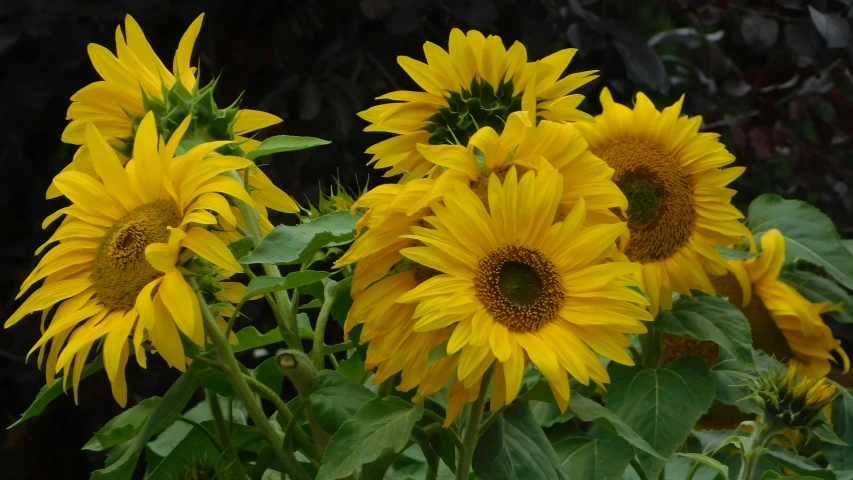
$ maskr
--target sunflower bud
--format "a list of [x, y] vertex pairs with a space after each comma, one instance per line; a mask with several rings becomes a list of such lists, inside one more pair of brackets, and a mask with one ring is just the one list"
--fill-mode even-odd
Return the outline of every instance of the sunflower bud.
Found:
[[827, 382], [825, 378], [813, 379], [800, 376], [797, 362], [790, 362], [786, 372], [780, 370], [759, 375], [754, 387], [754, 394], [750, 397], [757, 400], [767, 415], [775, 418], [791, 429], [798, 430], [816, 428], [827, 421], [821, 413], [825, 407], [832, 402], [836, 394], [837, 385]]

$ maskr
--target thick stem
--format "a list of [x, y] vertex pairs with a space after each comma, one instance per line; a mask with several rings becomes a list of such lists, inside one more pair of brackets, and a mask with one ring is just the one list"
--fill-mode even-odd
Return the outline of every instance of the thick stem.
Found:
[[198, 286], [194, 278], [189, 278], [189, 283], [196, 292], [200, 307], [206, 333], [215, 348], [220, 361], [225, 368], [224, 373], [247, 410], [256, 427], [269, 442], [275, 454], [283, 463], [291, 475], [300, 480], [309, 480], [309, 477], [290, 451], [285, 453], [283, 446], [283, 437], [271, 424], [264, 413], [261, 405], [244, 378], [239, 363], [236, 359], [227, 339], [219, 328], [203, 296], [198, 290]]
[[488, 395], [488, 391], [493, 371], [493, 368], [489, 368], [483, 376], [478, 397], [471, 406], [462, 439], [463, 449], [459, 454], [456, 476], [457, 480], [467, 480], [470, 474], [472, 461], [474, 452], [479, 435], [479, 428], [484, 408]]
[[317, 448], [318, 453], [321, 457], [330, 437], [320, 426], [315, 416], [310, 403], [310, 396], [317, 388], [316, 372], [311, 361], [306, 354], [300, 351], [291, 350], [280, 354], [278, 358], [278, 366], [295, 386], [305, 407], [305, 411]]
[[331, 308], [335, 300], [335, 296], [331, 291], [327, 291], [321, 308], [317, 318], [315, 329], [311, 354], [314, 365], [317, 370], [322, 370], [324, 367], [324, 357], [323, 353], [325, 329], [330, 315]]
[[[289, 424], [293, 420], [293, 415], [286, 403], [272, 390], [264, 384], [251, 376], [244, 374], [244, 377], [249, 385], [259, 393], [263, 397], [272, 403], [280, 416], [284, 419], [285, 424]], [[295, 429], [295, 438], [297, 442], [303, 450], [307, 457], [313, 457], [317, 455], [309, 438], [302, 429]]]
[[642, 355], [643, 365], [654, 368], [659, 366], [661, 358], [661, 335], [656, 329], [653, 323], [646, 324], [648, 332], [639, 336], [642, 349]]
[[245, 478], [245, 474], [242, 469], [236, 449], [234, 445], [229, 426], [225, 419], [216, 393], [209, 390], [205, 390], [212, 417], [222, 443], [223, 453], [232, 473], [240, 478]]
[[785, 428], [773, 417], [769, 417], [765, 414], [754, 426], [754, 430], [746, 441], [742, 453], [742, 465], [738, 476], [738, 480], [754, 480], [757, 461], [762, 454], [764, 448], [768, 445], [779, 431]]

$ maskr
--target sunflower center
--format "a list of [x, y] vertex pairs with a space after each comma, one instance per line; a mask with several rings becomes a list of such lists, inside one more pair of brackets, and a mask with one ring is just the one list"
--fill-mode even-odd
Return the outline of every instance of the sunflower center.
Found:
[[428, 118], [424, 129], [431, 134], [429, 144], [456, 144], [467, 145], [470, 138], [480, 128], [488, 126], [493, 128], [499, 135], [502, 131], [505, 123], [510, 114], [521, 110], [522, 94], [513, 96], [514, 88], [512, 82], [502, 82], [496, 87], [475, 77], [469, 89], [464, 89], [460, 92], [450, 92], [446, 97], [448, 106], [438, 108], [435, 114]]
[[536, 331], [554, 319], [563, 303], [564, 293], [559, 275], [553, 263], [544, 254], [530, 247], [515, 245], [509, 245], [493, 250], [480, 260], [474, 281], [477, 297], [494, 319], [514, 332], [523, 332]]
[[132, 308], [140, 291], [150, 282], [160, 277], [162, 273], [152, 267], [145, 257], [145, 248], [152, 243], [165, 243], [169, 237], [168, 226], [175, 227], [180, 223], [180, 214], [176, 205], [170, 200], [160, 200], [138, 207], [120, 219], [105, 233], [97, 250], [93, 265], [93, 277], [98, 300], [112, 310], [126, 310]]
[[691, 183], [688, 176], [684, 174], [674, 159], [656, 145], [639, 141], [613, 142], [595, 154], [615, 170], [613, 180], [622, 190], [628, 200], [627, 220], [630, 233], [630, 241], [625, 253], [631, 260], [643, 263], [666, 259], [670, 257], [690, 239], [695, 223], [695, 215]]

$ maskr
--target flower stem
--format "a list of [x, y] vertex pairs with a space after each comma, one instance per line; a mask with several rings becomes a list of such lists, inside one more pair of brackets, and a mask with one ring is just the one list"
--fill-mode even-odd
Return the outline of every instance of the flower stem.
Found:
[[239, 363], [236, 359], [227, 339], [219, 328], [202, 294], [198, 289], [198, 285], [194, 278], [190, 277], [188, 281], [195, 291], [198, 299], [206, 332], [212, 343], [222, 364], [225, 368], [224, 373], [244, 405], [256, 427], [269, 442], [275, 454], [282, 462], [293, 477], [299, 480], [306, 480], [310, 478], [295, 458], [292, 452], [286, 452], [283, 447], [283, 437], [271, 424], [264, 413], [260, 402], [254, 394], [243, 376]]
[[321, 456], [329, 440], [329, 435], [319, 425], [310, 402], [310, 396], [317, 388], [316, 371], [313, 367], [313, 363], [303, 351], [290, 350], [278, 355], [278, 366], [295, 386], [305, 407], [305, 411], [315, 442], [318, 454]]
[[479, 427], [487, 397], [493, 371], [493, 368], [489, 368], [484, 374], [481, 382], [479, 395], [472, 405], [468, 417], [462, 439], [463, 449], [459, 454], [456, 476], [457, 480], [467, 480], [469, 477], [474, 452], [479, 435]]
[[222, 451], [226, 461], [232, 473], [240, 478], [245, 478], [245, 474], [242, 469], [236, 449], [234, 445], [229, 426], [225, 420], [217, 394], [209, 390], [205, 390], [212, 417], [222, 443]]
[[330, 314], [331, 309], [336, 297], [332, 291], [326, 291], [324, 301], [317, 318], [315, 329], [311, 354], [314, 365], [317, 370], [322, 370], [324, 367], [324, 357], [323, 352], [324, 348], [324, 336], [326, 327]]
[[774, 417], [770, 417], [765, 414], [760, 421], [755, 423], [753, 431], [743, 447], [742, 456], [742, 464], [740, 472], [738, 476], [738, 480], [753, 480], [755, 477], [755, 471], [758, 458], [764, 453], [764, 449], [772, 440], [778, 432], [784, 428]]
[[648, 330], [646, 334], [642, 334], [639, 336], [642, 349], [642, 357], [643, 365], [654, 368], [659, 366], [661, 359], [661, 335], [656, 329], [653, 323], [646, 324]]
[[[293, 415], [285, 402], [272, 390], [264, 384], [251, 376], [243, 374], [248, 384], [262, 396], [272, 403], [280, 416], [284, 419], [285, 424], [291, 423]], [[295, 429], [295, 434], [296, 440], [307, 457], [311, 458], [315, 456], [314, 447], [309, 438], [302, 429]]]

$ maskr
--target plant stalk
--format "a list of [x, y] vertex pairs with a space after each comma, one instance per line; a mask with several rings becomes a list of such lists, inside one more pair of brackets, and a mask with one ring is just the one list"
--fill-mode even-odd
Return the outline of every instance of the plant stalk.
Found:
[[639, 337], [642, 349], [642, 357], [643, 365], [654, 368], [658, 367], [660, 363], [662, 354], [661, 335], [656, 329], [653, 323], [646, 324], [648, 330], [646, 334], [641, 334]]
[[754, 480], [756, 467], [758, 458], [763, 454], [763, 450], [772, 440], [778, 432], [784, 428], [774, 417], [768, 417], [765, 413], [762, 417], [760, 422], [756, 422], [754, 429], [750, 436], [746, 441], [742, 453], [742, 465], [738, 476], [738, 480]]
[[325, 365], [323, 352], [324, 348], [324, 337], [325, 331], [330, 315], [331, 308], [336, 298], [332, 291], [327, 291], [321, 308], [317, 318], [315, 329], [311, 354], [314, 365], [317, 370], [322, 370]]
[[242, 470], [242, 466], [239, 459], [233, 440], [229, 426], [226, 422], [216, 393], [209, 390], [205, 390], [212, 417], [222, 443], [223, 453], [226, 457], [226, 461], [233, 473], [241, 478], [245, 478], [245, 474]]
[[470, 473], [473, 456], [479, 435], [479, 428], [484, 408], [488, 395], [488, 391], [493, 372], [493, 367], [490, 367], [484, 374], [481, 382], [479, 395], [472, 405], [468, 417], [462, 439], [463, 449], [459, 454], [456, 475], [457, 480], [468, 480]]
[[195, 291], [198, 299], [206, 332], [212, 343], [222, 364], [225, 368], [224, 373], [248, 411], [249, 415], [260, 432], [267, 439], [276, 455], [294, 478], [301, 480], [310, 480], [310, 478], [295, 458], [292, 452], [286, 452], [283, 447], [283, 436], [279, 434], [271, 424], [264, 413], [261, 405], [244, 378], [239, 363], [236, 359], [227, 339], [219, 328], [202, 294], [198, 289], [198, 285], [194, 278], [188, 278], [189, 282]]

